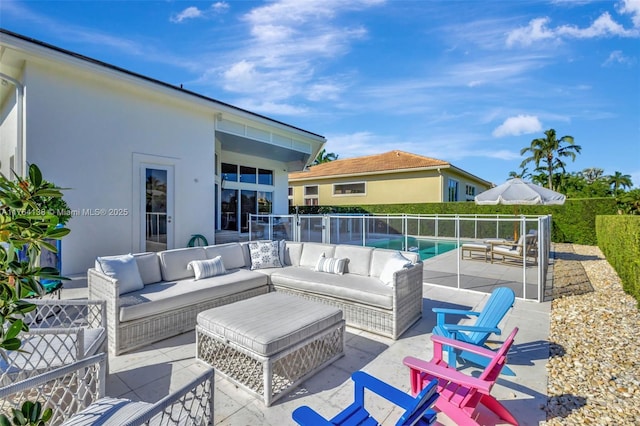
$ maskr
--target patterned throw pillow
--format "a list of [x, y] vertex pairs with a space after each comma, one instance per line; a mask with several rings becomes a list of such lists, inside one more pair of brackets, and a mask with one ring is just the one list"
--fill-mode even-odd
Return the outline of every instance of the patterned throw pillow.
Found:
[[342, 275], [344, 274], [344, 270], [349, 259], [345, 258], [327, 258], [324, 253], [322, 253], [315, 267], [315, 271], [324, 272], [335, 274]]
[[195, 260], [188, 263], [187, 269], [194, 270], [195, 280], [211, 277], [219, 275], [226, 274], [226, 270], [222, 261], [222, 256], [218, 256], [211, 259], [203, 260]]
[[282, 267], [279, 254], [279, 241], [274, 241], [262, 242], [258, 241], [256, 242], [249, 243], [249, 247], [251, 260], [251, 269], [278, 268]]

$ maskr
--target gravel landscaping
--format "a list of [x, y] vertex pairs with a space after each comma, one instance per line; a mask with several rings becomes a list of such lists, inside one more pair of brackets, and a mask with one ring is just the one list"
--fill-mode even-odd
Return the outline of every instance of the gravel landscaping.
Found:
[[635, 299], [624, 293], [619, 277], [606, 260], [598, 247], [563, 244], [555, 244], [556, 257], [553, 287], [547, 295], [553, 297], [550, 322], [550, 357], [547, 365], [548, 379], [547, 425], [640, 425], [640, 340], [637, 335], [640, 328], [640, 313]]

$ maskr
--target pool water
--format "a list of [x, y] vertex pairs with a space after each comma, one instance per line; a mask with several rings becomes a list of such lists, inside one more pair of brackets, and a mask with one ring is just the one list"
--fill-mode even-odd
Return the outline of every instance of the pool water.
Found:
[[457, 248], [457, 241], [438, 240], [422, 238], [409, 237], [407, 238], [408, 248], [404, 248], [404, 237], [399, 238], [379, 241], [371, 241], [367, 243], [367, 246], [379, 248], [384, 248], [398, 250], [402, 250], [418, 252], [422, 260], [428, 259], [452, 250]]

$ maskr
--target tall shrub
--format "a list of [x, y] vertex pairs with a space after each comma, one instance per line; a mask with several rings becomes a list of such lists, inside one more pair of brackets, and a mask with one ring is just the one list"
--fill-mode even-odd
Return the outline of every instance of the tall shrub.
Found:
[[598, 240], [598, 245], [609, 262], [619, 275], [625, 292], [631, 295], [637, 300], [640, 308], [640, 217], [629, 215], [611, 215], [607, 216], [596, 216], [596, 229]]

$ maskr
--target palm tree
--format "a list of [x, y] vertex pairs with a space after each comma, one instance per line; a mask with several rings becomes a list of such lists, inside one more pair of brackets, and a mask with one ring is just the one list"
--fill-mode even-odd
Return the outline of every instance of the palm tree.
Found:
[[621, 188], [629, 188], [633, 185], [632, 183], [631, 176], [627, 174], [623, 175], [621, 172], [617, 171], [614, 174], [608, 177], [608, 182], [613, 188], [613, 194], [616, 195]]
[[604, 170], [600, 168], [594, 168], [587, 168], [585, 169], [581, 172], [584, 177], [589, 184], [591, 184], [603, 177], [604, 173]]
[[581, 152], [581, 146], [575, 144], [572, 136], [565, 135], [559, 139], [556, 138], [556, 132], [553, 128], [544, 132], [546, 137], [534, 139], [529, 147], [523, 148], [519, 154], [523, 155], [528, 152], [532, 155], [523, 160], [520, 166], [522, 168], [526, 165], [531, 162], [535, 163], [536, 167], [540, 167], [541, 162], [546, 163], [547, 179], [548, 189], [553, 189], [553, 175], [554, 170], [560, 169], [564, 170], [565, 163], [561, 161], [560, 157], [568, 157], [575, 161], [576, 154]]
[[334, 153], [327, 153], [325, 149], [322, 149], [318, 154], [312, 165], [315, 165], [325, 163], [336, 160], [338, 159], [338, 155]]
[[521, 168], [520, 172], [512, 171], [509, 172], [509, 179], [513, 178], [526, 179], [532, 177], [531, 173], [529, 173], [527, 168], [525, 167]]

